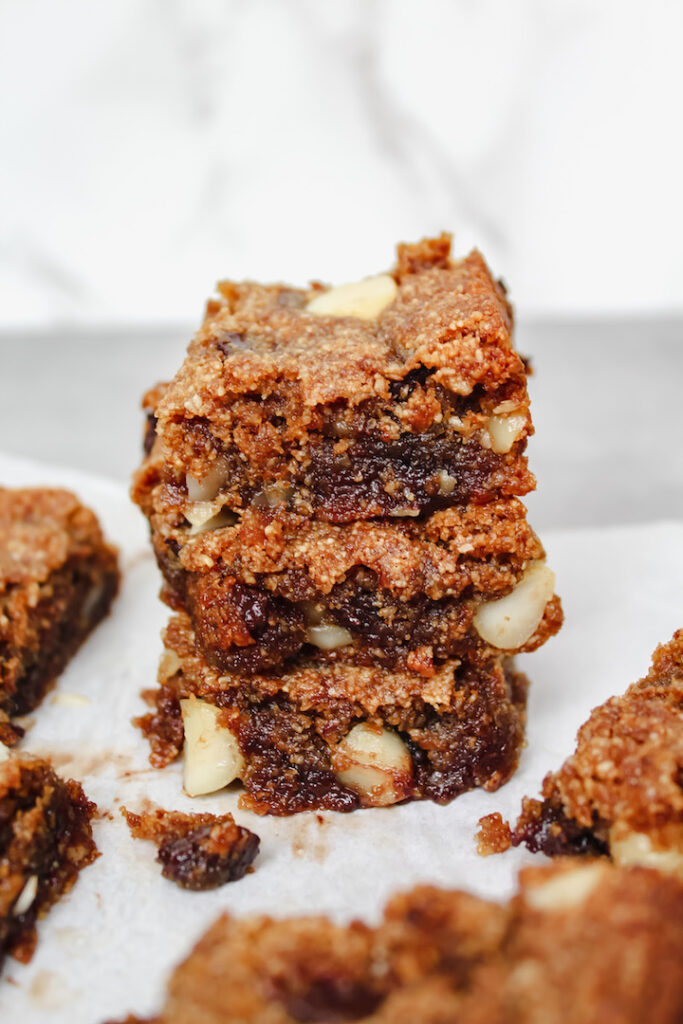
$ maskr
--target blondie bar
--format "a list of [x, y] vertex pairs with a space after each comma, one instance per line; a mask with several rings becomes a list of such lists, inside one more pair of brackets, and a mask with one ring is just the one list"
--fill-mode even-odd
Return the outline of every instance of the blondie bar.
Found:
[[86, 798], [79, 783], [71, 780], [65, 781], [55, 774], [47, 762], [24, 754], [8, 755], [0, 764], [0, 967], [8, 953], [25, 964], [31, 958], [37, 939], [36, 922], [75, 882], [81, 869], [99, 856], [93, 839], [90, 821], [96, 811], [96, 806]]
[[149, 509], [154, 549], [166, 583], [163, 595], [171, 608], [184, 608], [191, 614], [205, 658], [224, 671], [254, 672], [274, 668], [299, 656], [346, 658], [429, 674], [439, 662], [461, 655], [485, 641], [508, 651], [530, 651], [541, 645], [562, 624], [561, 608], [554, 594], [554, 575], [545, 563], [543, 547], [527, 522], [525, 508], [517, 499], [499, 500], [480, 506], [454, 507], [436, 512], [424, 519], [366, 520], [341, 525], [311, 519], [283, 509], [248, 508], [230, 525], [193, 534], [182, 523], [182, 515], [171, 490], [160, 488], [157, 510]]
[[63, 490], [41, 489], [0, 489], [0, 712], [5, 722], [0, 724], [0, 739], [9, 745], [21, 732], [9, 724], [9, 716], [24, 714], [34, 708], [90, 632], [108, 611], [119, 584], [116, 550], [105, 541], [94, 513], [82, 505], [74, 495]]
[[683, 1013], [683, 885], [642, 868], [615, 868], [605, 862], [525, 869], [518, 894], [503, 907], [461, 892], [422, 887], [392, 899], [376, 929], [356, 921], [345, 927], [315, 916], [278, 921], [263, 917], [240, 920], [224, 915], [213, 925], [171, 977], [165, 1006], [153, 1024], [290, 1024], [303, 1022], [364, 1021], [368, 1024], [634, 1024], [678, 1024]]
[[167, 388], [159, 388], [151, 399], [149, 457], [137, 479], [136, 494], [155, 486], [159, 477], [175, 491], [188, 522], [203, 525], [224, 509], [278, 506], [338, 523], [379, 516], [410, 517], [450, 505], [525, 494], [534, 486], [523, 454], [531, 428], [526, 385], [526, 366], [511, 344], [512, 315], [502, 287], [495, 282], [478, 251], [453, 263], [448, 236], [398, 247], [398, 261], [392, 272], [330, 290], [316, 284], [308, 291], [281, 285], [221, 282], [218, 298], [209, 302], [203, 327], [191, 343], [184, 365]]
[[683, 630], [678, 630], [669, 642], [656, 648], [648, 674], [619, 697], [614, 697], [595, 709], [579, 731], [575, 751], [558, 770], [546, 775], [540, 800], [526, 798], [511, 838], [514, 845], [526, 844], [529, 849], [549, 854], [610, 854], [615, 861], [628, 864], [643, 864], [678, 874], [683, 880]]
[[423, 798], [444, 802], [477, 785], [494, 791], [508, 779], [516, 767], [523, 740], [527, 683], [505, 659], [480, 651], [480, 661], [446, 661], [431, 676], [339, 661], [302, 661], [286, 673], [222, 674], [206, 662], [197, 646], [189, 617], [182, 612], [172, 618], [164, 637], [166, 649], [160, 664], [159, 688], [149, 695], [154, 710], [138, 721], [151, 742], [153, 763], [159, 766], [170, 762], [185, 748], [185, 790], [191, 795], [217, 790], [239, 778], [246, 789], [245, 804], [261, 813], [286, 814], [308, 809], [325, 808], [344, 811]]

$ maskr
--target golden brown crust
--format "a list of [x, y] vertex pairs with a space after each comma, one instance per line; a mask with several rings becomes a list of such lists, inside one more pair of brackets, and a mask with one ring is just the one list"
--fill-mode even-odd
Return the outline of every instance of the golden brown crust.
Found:
[[343, 928], [318, 917], [278, 921], [260, 917], [237, 921], [225, 915], [208, 931], [185, 962], [172, 975], [164, 1008], [156, 1020], [161, 1024], [283, 1024], [305, 1021], [364, 1021], [375, 1024], [549, 1024], [677, 1024], [683, 1011], [683, 968], [679, 951], [683, 937], [683, 886], [643, 869], [615, 869], [604, 863], [595, 879], [582, 875], [587, 869], [557, 865], [540, 871], [523, 871], [519, 894], [504, 908], [462, 893], [422, 887], [390, 901], [381, 924], [373, 930], [357, 922]]
[[577, 852], [597, 852], [597, 846], [589, 842], [591, 835], [606, 853], [616, 836], [623, 838], [634, 832], [646, 835], [655, 848], [678, 850], [683, 859], [683, 630], [676, 631], [671, 641], [656, 648], [649, 673], [619, 697], [613, 697], [595, 709], [578, 732], [576, 750], [559, 769], [546, 775], [542, 790], [543, 802], [527, 799], [515, 830], [515, 840], [549, 852], [571, 852], [565, 841], [568, 829], [576, 833], [571, 841], [577, 846]]
[[[186, 362], [166, 392], [157, 409], [161, 433], [176, 417], [201, 416], [218, 425], [218, 437], [224, 432], [219, 424], [233, 420], [222, 399], [228, 394], [270, 394], [282, 388], [286, 396], [283, 412], [288, 431], [308, 431], [312, 410], [341, 400], [354, 406], [371, 397], [390, 397], [389, 384], [421, 365], [440, 371], [438, 375], [456, 393], [469, 394], [478, 383], [498, 388], [506, 379], [524, 385], [525, 375], [521, 361], [511, 347], [509, 307], [478, 251], [451, 265], [424, 261], [419, 273], [403, 273], [408, 247], [403, 248], [404, 257], [395, 274], [399, 288], [397, 298], [375, 321], [311, 315], [304, 307], [316, 290], [298, 290], [282, 285], [263, 286], [252, 283], [221, 282], [219, 306], [212, 306], [204, 326], [191, 342]], [[255, 332], [253, 339], [226, 354], [218, 345], [224, 335]]]

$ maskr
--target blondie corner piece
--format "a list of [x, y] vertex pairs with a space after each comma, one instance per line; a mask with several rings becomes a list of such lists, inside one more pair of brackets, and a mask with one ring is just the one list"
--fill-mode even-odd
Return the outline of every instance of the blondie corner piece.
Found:
[[90, 632], [106, 614], [120, 584], [116, 549], [105, 542], [95, 515], [68, 491], [48, 489], [0, 489], [0, 719], [0, 739], [9, 746], [22, 732], [9, 724], [10, 716], [24, 714], [36, 707], [48, 689]]
[[75, 882], [81, 869], [94, 861], [98, 854], [92, 835], [91, 821], [97, 807], [87, 799], [79, 783], [61, 779], [45, 761], [23, 754], [14, 754], [0, 762], [0, 968], [8, 953], [23, 963], [30, 961], [37, 939], [36, 922]]
[[508, 905], [500, 906], [461, 892], [422, 887], [390, 900], [380, 925], [374, 929], [357, 922], [345, 927], [314, 917], [278, 921], [263, 917], [238, 920], [224, 915], [215, 923], [171, 977], [166, 1004], [154, 1024], [292, 1024], [307, 1021], [362, 1021], [372, 1024], [590, 1024], [679, 1024], [683, 1010], [683, 885], [643, 868], [616, 868], [602, 861], [579, 865], [573, 862], [522, 871], [519, 892]]
[[524, 735], [527, 681], [503, 659], [485, 653], [478, 663], [445, 662], [432, 677], [343, 662], [305, 661], [284, 674], [266, 673], [250, 676], [222, 674], [208, 664], [196, 648], [194, 632], [187, 614], [173, 616], [164, 635], [166, 651], [161, 660], [158, 690], [149, 695], [155, 709], [138, 721], [152, 744], [151, 762], [158, 766], [171, 762], [184, 747], [184, 786], [189, 796], [215, 791], [240, 778], [246, 790], [245, 804], [261, 813], [287, 814], [310, 809], [352, 810], [358, 807], [387, 805], [410, 799], [431, 799], [444, 803], [477, 785], [493, 791], [509, 779], [517, 765]]
[[576, 750], [557, 771], [549, 773], [544, 780], [541, 800], [525, 798], [520, 818], [512, 831], [512, 843], [549, 854], [609, 854], [617, 863], [644, 864], [683, 877], [683, 630], [677, 631], [669, 643], [661, 645], [655, 650], [649, 673], [620, 696], [612, 698], [594, 710], [578, 733]]

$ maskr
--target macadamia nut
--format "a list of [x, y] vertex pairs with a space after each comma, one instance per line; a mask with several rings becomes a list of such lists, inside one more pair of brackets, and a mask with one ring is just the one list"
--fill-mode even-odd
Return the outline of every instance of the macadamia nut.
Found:
[[366, 723], [359, 723], [351, 729], [347, 736], [334, 749], [332, 759], [334, 772], [340, 782], [359, 793], [364, 803], [370, 806], [382, 806], [395, 803], [410, 795], [412, 776], [412, 760], [406, 746], [398, 735], [391, 730]]
[[501, 650], [514, 650], [524, 645], [532, 636], [543, 618], [546, 606], [553, 596], [555, 585], [555, 575], [540, 559], [532, 563], [512, 591], [505, 597], [481, 604], [473, 618], [474, 627], [484, 641]]
[[360, 281], [335, 287], [316, 295], [307, 305], [307, 311], [315, 315], [332, 316], [349, 316], [365, 320], [375, 319], [384, 309], [394, 301], [398, 292], [397, 285], [391, 276], [385, 274], [366, 278]]
[[221, 722], [221, 712], [219, 708], [194, 696], [180, 701], [185, 738], [183, 787], [190, 797], [213, 792], [223, 788], [242, 775], [245, 767], [245, 762], [234, 733]]

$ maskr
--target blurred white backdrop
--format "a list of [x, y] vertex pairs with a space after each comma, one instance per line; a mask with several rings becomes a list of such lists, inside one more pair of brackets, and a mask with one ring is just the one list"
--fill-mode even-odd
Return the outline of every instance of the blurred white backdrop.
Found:
[[683, 5], [674, 0], [275, 0], [0, 0], [0, 327], [193, 322], [218, 276], [343, 280], [389, 265], [395, 241], [445, 229], [455, 231], [458, 252], [477, 244], [507, 282], [521, 314], [673, 313], [683, 311], [683, 159], [681, 134]]

